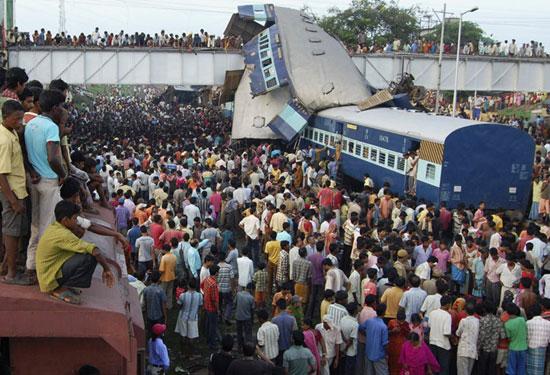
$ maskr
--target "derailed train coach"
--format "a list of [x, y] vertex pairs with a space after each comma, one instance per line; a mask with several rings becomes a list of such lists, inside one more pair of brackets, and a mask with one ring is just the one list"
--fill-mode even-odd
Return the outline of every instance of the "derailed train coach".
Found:
[[462, 203], [476, 205], [483, 200], [489, 208], [500, 208], [525, 210], [529, 199], [535, 147], [533, 139], [523, 131], [510, 126], [441, 116], [393, 108], [376, 108], [360, 112], [356, 106], [344, 106], [321, 111], [312, 118], [301, 134], [301, 146], [326, 147], [333, 153], [339, 148], [343, 174], [362, 182], [365, 174], [369, 174], [378, 187], [388, 181], [392, 192], [402, 194], [406, 191], [408, 166], [405, 154], [413, 149], [417, 152], [418, 158], [416, 173], [416, 196], [437, 204], [444, 201], [451, 209]]

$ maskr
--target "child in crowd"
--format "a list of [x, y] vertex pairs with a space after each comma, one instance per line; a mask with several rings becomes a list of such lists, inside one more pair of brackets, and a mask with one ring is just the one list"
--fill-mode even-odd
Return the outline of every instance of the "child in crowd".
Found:
[[267, 280], [268, 274], [265, 269], [266, 265], [263, 261], [258, 264], [258, 270], [254, 273], [253, 280], [255, 287], [255, 301], [257, 309], [262, 309], [266, 307], [266, 297], [268, 293]]

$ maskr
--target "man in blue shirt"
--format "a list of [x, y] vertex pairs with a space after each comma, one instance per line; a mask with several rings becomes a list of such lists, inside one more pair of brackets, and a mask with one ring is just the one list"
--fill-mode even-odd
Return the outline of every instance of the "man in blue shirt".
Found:
[[424, 301], [428, 294], [418, 286], [420, 286], [420, 279], [417, 275], [412, 275], [409, 280], [411, 288], [403, 294], [399, 303], [399, 307], [401, 307], [405, 309], [407, 323], [411, 321], [411, 316], [420, 312], [420, 310]]
[[386, 358], [386, 347], [388, 343], [388, 329], [383, 320], [386, 308], [386, 304], [379, 304], [376, 308], [377, 317], [368, 319], [359, 326], [359, 332], [362, 332], [366, 336], [365, 349], [365, 366], [367, 375], [388, 375], [388, 364]]
[[298, 329], [296, 319], [286, 311], [287, 307], [287, 303], [285, 299], [281, 299], [277, 301], [277, 306], [279, 313], [271, 322], [278, 326], [279, 332], [279, 340], [278, 338], [279, 354], [276, 359], [276, 363], [279, 367], [282, 365], [284, 352], [291, 346], [292, 342], [292, 332]]
[[61, 106], [65, 101], [65, 96], [57, 90], [45, 90], [40, 94], [39, 101], [42, 114], [37, 116], [26, 125], [24, 136], [28, 159], [32, 167], [31, 176], [32, 180], [31, 189], [31, 201], [33, 209], [33, 222], [31, 228], [31, 234], [27, 251], [26, 267], [31, 275], [36, 268], [35, 258], [38, 241], [44, 231], [54, 220], [54, 208], [61, 199], [60, 194], [60, 186], [67, 174], [61, 154], [60, 139], [60, 127], [64, 128], [67, 117], [67, 111]]
[[416, 267], [426, 262], [428, 258], [432, 255], [432, 248], [428, 237], [427, 236], [423, 236], [421, 240], [422, 240], [422, 244], [415, 247], [414, 251], [413, 252], [412, 257], [415, 261], [415, 267]]
[[132, 263], [135, 267], [136, 257], [136, 249], [135, 245], [136, 241], [141, 235], [140, 226], [138, 225], [140, 221], [136, 218], [132, 218], [132, 228], [128, 231], [127, 236], [129, 244], [130, 242], [131, 251]]

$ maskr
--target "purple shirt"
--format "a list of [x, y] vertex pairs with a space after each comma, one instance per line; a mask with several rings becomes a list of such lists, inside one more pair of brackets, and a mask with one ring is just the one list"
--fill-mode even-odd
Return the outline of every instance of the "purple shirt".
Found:
[[128, 222], [130, 219], [130, 214], [129, 209], [122, 205], [120, 205], [116, 207], [116, 221], [117, 229], [126, 229], [128, 226]]
[[324, 285], [325, 282], [324, 277], [322, 262], [325, 257], [321, 253], [317, 252], [308, 257], [308, 259], [312, 264], [312, 285]]

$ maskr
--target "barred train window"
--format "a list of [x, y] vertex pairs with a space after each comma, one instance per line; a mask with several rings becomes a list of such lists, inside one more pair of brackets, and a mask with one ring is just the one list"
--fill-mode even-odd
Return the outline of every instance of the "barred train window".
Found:
[[343, 140], [342, 149], [343, 150], [345, 151], [347, 148], [347, 140]]
[[382, 152], [379, 153], [379, 158], [378, 160], [379, 164], [384, 165], [385, 165], [386, 161], [386, 153]]
[[313, 135], [313, 139], [316, 143], [318, 140], [318, 132], [316, 131], [314, 131]]
[[360, 144], [357, 144], [355, 151], [355, 155], [359, 156], [361, 155], [361, 151], [362, 147]]
[[348, 145], [348, 152], [352, 154], [353, 154], [354, 150], [354, 142], [349, 142]]
[[327, 134], [325, 134], [324, 143], [326, 145], [330, 144], [329, 143], [329, 135]]
[[370, 157], [371, 161], [376, 162], [377, 160], [377, 155], [378, 153], [376, 149], [371, 149], [371, 153]]
[[388, 154], [387, 163], [388, 167], [393, 168], [395, 167], [395, 155], [391, 154]]
[[405, 169], [405, 159], [401, 157], [398, 157], [397, 162], [397, 169], [401, 171], [404, 171]]
[[319, 143], [323, 143], [324, 135], [324, 134], [320, 132], [319, 135]]
[[435, 180], [435, 176], [436, 168], [434, 164], [432, 164], [428, 163], [426, 169], [425, 179]]
[[330, 136], [330, 146], [334, 147], [335, 143], [335, 139], [334, 136]]
[[363, 158], [368, 159], [369, 155], [369, 148], [366, 146], [364, 146], [363, 149]]

